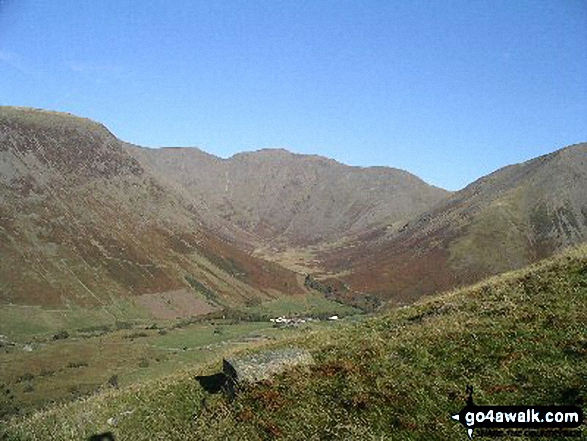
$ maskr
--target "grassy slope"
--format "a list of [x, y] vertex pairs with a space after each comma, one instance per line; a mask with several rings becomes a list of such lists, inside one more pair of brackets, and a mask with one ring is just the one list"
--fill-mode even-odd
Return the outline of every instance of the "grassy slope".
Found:
[[[7, 427], [7, 439], [79, 439], [95, 431], [112, 430], [118, 439], [406, 439], [465, 439], [464, 429], [449, 417], [463, 407], [466, 384], [474, 385], [476, 404], [575, 404], [584, 406], [587, 393], [587, 248], [583, 247], [530, 268], [493, 278], [469, 288], [445, 294], [358, 324], [327, 332], [317, 332], [289, 343], [309, 347], [318, 363], [310, 371], [295, 370], [265, 383], [249, 387], [232, 404], [217, 396], [209, 397], [204, 408], [200, 403], [205, 394], [192, 378], [193, 372], [186, 372], [160, 381], [102, 394], [85, 401], [39, 413], [26, 420], [14, 420]], [[118, 415], [117, 425], [109, 426], [106, 420]]]
[[73, 331], [93, 326], [114, 326], [117, 321], [145, 323], [149, 324], [153, 321], [144, 310], [125, 299], [117, 299], [110, 306], [101, 308], [84, 308], [56, 309], [52, 310], [38, 306], [8, 305], [0, 305], [0, 334], [8, 337], [11, 341], [22, 342], [28, 342], [32, 339], [50, 336], [62, 330]]

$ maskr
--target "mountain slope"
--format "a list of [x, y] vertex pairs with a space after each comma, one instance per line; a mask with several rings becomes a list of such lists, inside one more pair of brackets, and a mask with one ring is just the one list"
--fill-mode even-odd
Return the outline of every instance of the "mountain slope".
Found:
[[197, 200], [209, 206], [209, 211], [257, 239], [257, 242], [279, 246], [307, 245], [335, 241], [351, 237], [371, 228], [404, 222], [427, 209], [450, 193], [429, 185], [410, 173], [401, 170], [384, 167], [363, 168], [347, 166], [320, 156], [294, 154], [281, 149], [270, 149], [238, 154], [228, 159], [222, 159], [193, 148], [142, 149], [129, 147], [131, 152], [143, 166], [150, 169], [162, 179], [174, 182]]
[[[464, 408], [467, 384], [474, 386], [474, 402], [479, 405], [571, 405], [584, 407], [587, 397], [587, 338], [584, 325], [587, 321], [587, 248], [582, 247], [530, 268], [492, 278], [474, 286], [441, 295], [360, 323], [343, 326], [284, 343], [278, 346], [300, 346], [311, 351], [316, 364], [308, 369], [295, 368], [272, 379], [244, 387], [234, 400], [207, 394], [194, 379], [194, 375], [210, 374], [221, 368], [220, 359], [205, 372], [199, 369], [174, 377], [124, 390], [104, 392], [79, 402], [51, 409], [8, 422], [5, 430], [7, 439], [84, 439], [95, 433], [112, 431], [116, 439], [166, 439], [170, 440], [265, 439], [350, 439], [449, 440], [467, 439], [465, 428], [449, 417]], [[533, 433], [519, 439], [536, 439]]]
[[1, 107], [0, 115], [0, 303], [58, 306], [111, 307], [123, 299], [132, 299], [150, 312], [164, 317], [202, 313], [222, 304], [240, 303], [268, 298], [284, 293], [300, 292], [295, 274], [276, 265], [254, 258], [213, 234], [202, 225], [197, 207], [145, 170], [107, 129], [92, 121], [64, 114], [28, 109]]
[[268, 259], [293, 263], [292, 256], [278, 257], [275, 251], [298, 246], [303, 256], [308, 246], [329, 244], [328, 251], [309, 251], [307, 263], [321, 266], [349, 285], [352, 297], [370, 294], [402, 303], [433, 292], [476, 281], [480, 278], [526, 265], [570, 245], [585, 242], [587, 230], [587, 144], [579, 144], [527, 162], [503, 168], [453, 194], [431, 186], [405, 171], [381, 167], [364, 168], [350, 167], [319, 156], [298, 155], [282, 150], [263, 150], [222, 159], [193, 148], [147, 149], [118, 141], [106, 128], [89, 120], [52, 112], [2, 107], [0, 113], [0, 303], [109, 306], [116, 299], [142, 295], [141, 306], [174, 317], [181, 305], [164, 306], [171, 298], [197, 297], [193, 311], [232, 302], [253, 303], [271, 296], [303, 290], [295, 273], [250, 255], [255, 249]]
[[475, 182], [444, 200], [434, 208], [395, 230], [375, 230], [363, 236], [355, 248], [341, 248], [322, 256], [332, 270], [341, 271], [352, 265], [352, 273], [343, 278], [356, 289], [376, 293], [383, 297], [397, 301], [409, 301], [422, 295], [475, 281], [486, 276], [522, 267], [541, 258], [546, 257], [567, 246], [584, 242], [587, 238], [587, 144], [578, 144], [526, 162], [501, 169]]

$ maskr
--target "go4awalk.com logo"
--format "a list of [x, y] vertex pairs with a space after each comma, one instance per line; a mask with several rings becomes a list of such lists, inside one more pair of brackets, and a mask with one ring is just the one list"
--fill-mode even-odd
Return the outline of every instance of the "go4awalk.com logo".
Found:
[[[580, 427], [583, 421], [583, 414], [582, 409], [576, 406], [482, 406], [474, 404], [472, 396], [473, 390], [472, 386], [467, 386], [468, 397], [466, 405], [459, 413], [452, 415], [452, 419], [458, 421], [466, 428], [468, 436], [472, 438], [474, 429], [483, 429], [482, 435], [497, 436], [531, 436], [539, 430], [539, 436], [581, 436], [581, 432], [568, 430]], [[504, 433], [505, 429], [509, 432]]]

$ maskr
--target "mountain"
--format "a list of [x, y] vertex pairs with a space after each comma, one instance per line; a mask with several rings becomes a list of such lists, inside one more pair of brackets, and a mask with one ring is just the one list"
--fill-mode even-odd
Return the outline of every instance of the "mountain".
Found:
[[285, 246], [307, 246], [351, 238], [365, 231], [378, 227], [404, 223], [414, 216], [428, 209], [450, 193], [429, 185], [409, 172], [387, 167], [373, 167], [365, 168], [348, 166], [320, 156], [295, 154], [283, 149], [268, 149], [235, 155], [227, 159], [221, 159], [195, 148], [172, 148], [150, 149], [128, 146], [129, 151], [143, 167], [150, 170], [162, 180], [172, 183], [203, 206], [207, 205], [206, 213], [212, 216], [208, 224], [216, 225], [218, 216], [242, 232], [241, 238], [247, 236], [255, 244], [269, 244], [277, 248]]
[[331, 271], [346, 271], [350, 264], [352, 271], [342, 278], [356, 290], [374, 293], [383, 298], [399, 302], [409, 302], [420, 296], [476, 281], [486, 276], [522, 267], [539, 259], [549, 256], [565, 247], [585, 242], [587, 235], [587, 143], [571, 146], [517, 165], [508, 166], [478, 180], [447, 198], [432, 209], [418, 216], [397, 229], [376, 229], [362, 236], [354, 247], [339, 247], [320, 256]]
[[423, 295], [467, 284], [486, 276], [522, 267], [566, 247], [587, 240], [587, 144], [578, 144], [520, 164], [505, 167], [452, 194], [429, 185], [408, 172], [386, 167], [354, 168], [320, 156], [294, 154], [278, 148], [242, 153], [224, 160], [195, 148], [149, 149], [122, 142], [100, 124], [68, 114], [2, 106], [0, 118], [0, 303], [117, 308], [139, 307], [163, 318], [202, 313], [221, 306], [254, 304], [274, 297], [307, 291], [302, 276], [266, 259], [289, 264], [282, 254], [294, 247], [309, 256], [301, 266], [289, 265], [301, 272], [314, 270], [319, 280], [305, 283], [328, 293], [330, 283], [341, 300], [371, 299], [370, 294], [393, 303], [408, 303]]
[[0, 303], [62, 307], [97, 307], [113, 310], [133, 307], [164, 318], [202, 313], [224, 305], [254, 302], [302, 291], [294, 273], [279, 266], [253, 257], [204, 225], [198, 207], [181, 193], [145, 169], [105, 127], [92, 121], [67, 114], [22, 108], [0, 107], [0, 268]]

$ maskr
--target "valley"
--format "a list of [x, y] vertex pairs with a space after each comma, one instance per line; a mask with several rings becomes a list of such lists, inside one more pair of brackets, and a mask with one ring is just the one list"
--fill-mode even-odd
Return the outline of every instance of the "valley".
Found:
[[[177, 373], [211, 361], [243, 348], [253, 348], [265, 343], [278, 341], [315, 330], [335, 327], [338, 323], [327, 318], [333, 315], [358, 319], [361, 311], [326, 299], [317, 293], [297, 297], [281, 299], [242, 309], [229, 309], [206, 315], [173, 320], [139, 319], [130, 313], [128, 321], [114, 321], [109, 317], [87, 310], [53, 312], [53, 319], [48, 317], [52, 312], [36, 308], [1, 308], [0, 315], [3, 319], [0, 331], [0, 375], [3, 394], [0, 419], [16, 414], [29, 414], [36, 409], [89, 396], [104, 390], [121, 388]], [[280, 316], [303, 318], [304, 324], [278, 327], [270, 320]]]
[[[449, 422], [431, 417], [432, 409], [456, 407], [466, 382], [475, 382], [483, 399], [545, 401], [550, 395], [565, 403], [584, 401], [585, 279], [585, 244], [587, 237], [587, 144], [576, 144], [494, 172], [453, 193], [433, 186], [408, 172], [390, 167], [351, 167], [321, 156], [295, 154], [283, 149], [266, 149], [220, 158], [193, 147], [149, 149], [121, 141], [102, 124], [73, 115], [28, 108], [0, 107], [0, 433], [9, 439], [43, 439], [57, 432], [60, 439], [78, 439], [111, 429], [122, 439], [221, 439], [291, 439], [295, 432], [317, 440], [329, 436], [363, 439], [382, 437], [386, 424], [424, 436], [438, 430], [438, 440], [454, 434]], [[301, 370], [246, 388], [233, 405], [222, 396], [207, 397], [192, 381], [196, 373], [208, 372], [228, 355], [301, 345], [318, 360], [309, 373]], [[345, 412], [353, 416], [345, 427], [337, 425]], [[161, 410], [167, 392], [174, 396], [168, 409]], [[443, 384], [431, 384], [429, 375], [441, 375]], [[514, 341], [519, 349], [519, 358], [509, 356]], [[531, 375], [552, 379], [552, 384], [530, 379]], [[210, 407], [193, 404], [209, 398]], [[531, 364], [535, 354], [542, 364]]]
[[[354, 323], [341, 323], [334, 327], [316, 327], [267, 342], [258, 341], [252, 352], [278, 348], [302, 347], [310, 351], [315, 361], [312, 366], [294, 368], [269, 380], [245, 386], [234, 401], [221, 394], [212, 395], [204, 391], [193, 377], [218, 372], [220, 362], [218, 355], [210, 363], [185, 365], [173, 374], [139, 381], [119, 390], [111, 388], [74, 403], [58, 406], [5, 422], [4, 435], [7, 439], [57, 438], [67, 440], [83, 439], [97, 433], [111, 432], [119, 439], [151, 439], [158, 437], [173, 440], [258, 439], [283, 439], [318, 438], [357, 439], [388, 438], [390, 433], [398, 439], [426, 438], [432, 440], [463, 439], [467, 436], [461, 425], [449, 418], [465, 404], [467, 385], [474, 385], [476, 403], [482, 404], [516, 405], [520, 403], [584, 405], [587, 393], [585, 377], [587, 341], [585, 307], [587, 292], [587, 249], [583, 246], [524, 269], [494, 277], [467, 288], [446, 293]], [[187, 334], [180, 334], [164, 344], [176, 345], [206, 341], [206, 336], [186, 338]], [[191, 351], [178, 352], [178, 360], [187, 360]], [[250, 324], [255, 336], [267, 332]], [[536, 439], [530, 435], [519, 439]]]

